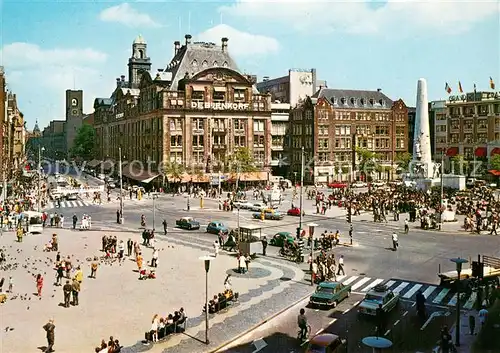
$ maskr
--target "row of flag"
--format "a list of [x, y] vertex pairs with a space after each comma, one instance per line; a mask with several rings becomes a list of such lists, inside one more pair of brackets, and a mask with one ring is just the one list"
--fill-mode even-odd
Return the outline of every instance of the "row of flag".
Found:
[[[452, 89], [448, 83], [446, 81], [445, 86], [445, 90], [449, 95], [450, 93], [451, 95]], [[495, 88], [495, 83], [492, 77], [490, 77], [489, 84], [490, 87], [493, 91]], [[462, 85], [460, 81], [458, 81], [458, 89], [459, 93], [464, 93], [464, 91]], [[474, 92], [476, 92], [476, 84], [474, 84]]]

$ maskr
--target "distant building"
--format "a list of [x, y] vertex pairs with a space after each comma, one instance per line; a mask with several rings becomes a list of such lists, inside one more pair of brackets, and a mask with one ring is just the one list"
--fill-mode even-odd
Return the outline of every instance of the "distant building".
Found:
[[408, 153], [413, 154], [414, 137], [414, 133], [416, 117], [416, 107], [408, 107]]
[[290, 144], [289, 133], [289, 125], [290, 103], [271, 103], [271, 166], [273, 175], [288, 177], [289, 173], [289, 165], [290, 163], [287, 148]]
[[435, 128], [431, 128], [431, 149], [433, 156], [434, 161], [440, 163], [443, 157], [446, 153], [447, 148], [448, 144], [448, 127], [446, 101], [433, 101], [429, 102], [429, 114], [430, 126]]
[[86, 114], [83, 118], [83, 124], [87, 125], [94, 126], [94, 113], [90, 113], [92, 114]]
[[74, 140], [78, 132], [78, 129], [82, 126], [84, 114], [83, 111], [83, 90], [66, 90], [66, 122], [65, 126], [66, 148], [66, 153], [69, 158], [69, 153], [73, 145]]
[[[291, 174], [300, 176], [301, 162], [301, 150], [304, 146], [306, 166], [308, 170], [304, 176], [306, 183], [328, 183], [334, 181], [351, 181], [357, 179], [391, 179], [396, 169], [396, 154], [408, 151], [408, 109], [402, 100], [393, 101], [380, 90], [375, 91], [332, 89], [321, 89], [298, 105], [290, 112], [290, 126], [291, 144], [290, 148], [291, 162]], [[367, 176], [364, 171], [356, 172], [360, 163], [359, 152], [355, 161], [352, 156], [356, 146], [376, 153], [380, 156], [378, 162], [385, 170], [375, 170]]]

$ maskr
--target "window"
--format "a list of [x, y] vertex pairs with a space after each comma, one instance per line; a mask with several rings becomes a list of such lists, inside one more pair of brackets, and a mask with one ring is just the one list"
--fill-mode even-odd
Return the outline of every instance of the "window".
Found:
[[182, 147], [182, 137], [181, 135], [177, 135], [175, 136], [171, 136], [170, 143], [171, 147]]
[[195, 151], [197, 152], [193, 152], [192, 157], [193, 163], [197, 164], [201, 164], [204, 163], [204, 152], [202, 151]]
[[202, 67], [204, 68], [208, 67], [208, 63], [206, 60], [202, 62]]
[[477, 127], [480, 129], [486, 129], [488, 128], [487, 119], [480, 119], [479, 118]]
[[214, 61], [212, 65], [212, 66], [217, 67], [218, 67], [218, 62], [216, 61]]
[[473, 135], [471, 134], [464, 134], [464, 142], [467, 143], [472, 143], [473, 141]]
[[469, 116], [473, 115], [475, 114], [475, 110], [474, 107], [465, 107], [464, 110], [464, 115]]
[[459, 134], [452, 134], [450, 135], [451, 139], [451, 143], [458, 143], [459, 141]]
[[319, 149], [328, 149], [328, 139], [319, 139], [318, 141], [318, 145]]
[[239, 89], [235, 89], [234, 94], [234, 101], [237, 102], [241, 102], [245, 101], [245, 91], [247, 90]]
[[213, 129], [217, 131], [224, 131], [225, 129], [225, 119], [214, 119], [213, 122]]
[[234, 143], [235, 147], [245, 147], [246, 145], [245, 136], [235, 136], [234, 139]]
[[254, 135], [254, 139], [253, 144], [254, 147], [264, 147], [264, 145], [265, 139], [263, 135]]
[[486, 105], [480, 105], [479, 108], [479, 115], [483, 115], [483, 116], [488, 114], [488, 106]]
[[225, 92], [219, 91], [214, 91], [213, 94], [213, 101], [216, 102], [225, 102]]
[[241, 119], [235, 119], [234, 122], [234, 129], [237, 130], [244, 130], [245, 124], [245, 120]]
[[324, 162], [328, 162], [329, 160], [329, 153], [327, 152], [320, 152], [319, 154], [318, 152], [318, 157], [319, 161]]
[[445, 125], [436, 125], [436, 132], [446, 132], [447, 130], [447, 126]]
[[192, 92], [191, 99], [194, 101], [204, 101], [205, 97], [204, 91], [194, 90]]
[[194, 135], [192, 138], [192, 146], [195, 147], [204, 147], [204, 136], [202, 135]]
[[225, 145], [225, 136], [221, 135], [216, 135], [214, 136], [213, 137], [213, 144], [216, 145]]
[[473, 120], [469, 119], [467, 120], [465, 120], [464, 124], [464, 128], [467, 129], [473, 129]]
[[172, 163], [176, 163], [181, 164], [182, 162], [182, 152], [171, 152], [170, 155], [170, 162]]
[[265, 162], [265, 152], [263, 151], [254, 151], [253, 154], [255, 162], [260, 164]]
[[400, 138], [396, 139], [396, 148], [404, 148], [405, 146], [404, 147], [405, 143], [404, 145], [404, 139]]
[[177, 131], [182, 130], [182, 123], [181, 119], [174, 118], [170, 118], [170, 131]]
[[254, 132], [264, 132], [264, 121], [260, 120], [255, 120], [254, 123]]
[[224, 68], [228, 67], [228, 64], [225, 60], [222, 65], [222, 67], [226, 67]]

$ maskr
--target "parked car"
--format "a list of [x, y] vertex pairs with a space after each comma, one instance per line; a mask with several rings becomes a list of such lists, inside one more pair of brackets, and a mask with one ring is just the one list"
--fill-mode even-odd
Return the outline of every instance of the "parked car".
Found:
[[384, 181], [375, 181], [371, 183], [372, 186], [377, 187], [382, 187], [386, 184], [385, 183]]
[[[267, 210], [263, 210], [265, 220], [280, 220], [284, 218], [284, 215], [279, 212], [272, 210], [272, 213], [271, 210], [265, 209]], [[261, 219], [261, 216], [262, 212], [258, 212], [253, 214], [253, 218], [257, 219]]]
[[375, 316], [378, 307], [382, 304], [382, 310], [385, 312], [389, 312], [395, 308], [398, 304], [400, 299], [398, 294], [389, 289], [386, 285], [382, 284], [376, 286], [368, 292], [363, 300], [358, 307], [358, 313], [368, 315]]
[[[294, 216], [300, 216], [300, 208], [296, 207], [294, 207], [292, 208], [287, 211], [287, 215]], [[306, 212], [302, 213], [305, 214], [305, 213]]]
[[343, 353], [346, 351], [347, 347], [346, 348], [347, 341], [346, 339], [342, 339], [337, 335], [330, 333], [322, 333], [317, 335], [310, 339], [309, 344], [306, 350], [306, 353]]
[[267, 206], [263, 203], [255, 203], [248, 209], [252, 210], [250, 211], [259, 212], [267, 208]]
[[339, 302], [350, 296], [351, 290], [351, 286], [343, 284], [339, 282], [329, 282], [325, 281], [320, 283], [317, 287], [315, 292], [311, 296], [309, 302], [310, 306], [331, 307], [336, 307]]
[[367, 187], [367, 183], [362, 181], [357, 181], [353, 183], [352, 182], [351, 187], [356, 188], [362, 188]]
[[293, 244], [295, 240], [291, 233], [289, 232], [277, 232], [270, 241], [270, 245], [275, 246], [282, 247], [286, 241], [289, 244]]
[[200, 228], [200, 223], [192, 218], [190, 217], [184, 217], [176, 221], [176, 226], [179, 228], [190, 230], [196, 230]]
[[241, 209], [251, 209], [253, 206], [254, 205], [246, 200], [242, 200], [234, 202], [234, 206], [237, 207], [239, 207]]
[[222, 222], [218, 221], [213, 221], [208, 224], [207, 229], [206, 228], [207, 233], [218, 234], [221, 232], [225, 234], [226, 234], [230, 231], [228, 229]]

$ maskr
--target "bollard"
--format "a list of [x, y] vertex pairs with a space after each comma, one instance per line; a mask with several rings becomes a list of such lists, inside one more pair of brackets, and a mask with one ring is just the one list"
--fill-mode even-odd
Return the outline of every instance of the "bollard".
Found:
[[200, 209], [203, 209], [204, 202], [203, 197], [200, 197]]

